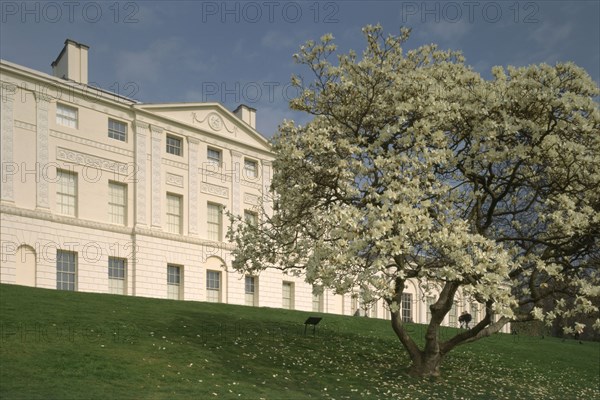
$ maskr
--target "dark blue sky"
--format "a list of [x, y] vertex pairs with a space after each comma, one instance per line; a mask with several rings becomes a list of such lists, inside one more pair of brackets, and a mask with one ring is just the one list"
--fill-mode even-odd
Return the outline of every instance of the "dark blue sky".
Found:
[[35, 2], [1, 1], [0, 58], [48, 73], [66, 38], [89, 45], [89, 80], [101, 87], [128, 95], [143, 102], [176, 102], [217, 101], [232, 109], [242, 102], [257, 109], [257, 129], [270, 138], [284, 118], [305, 122], [306, 116], [289, 111], [287, 102], [296, 92], [287, 85], [292, 73], [308, 76], [307, 71], [294, 64], [292, 56], [307, 39], [317, 39], [324, 33], [332, 32], [342, 51], [354, 48], [358, 53], [365, 47], [360, 27], [380, 22], [388, 33], [397, 33], [402, 25], [413, 28], [413, 34], [405, 48], [413, 48], [425, 43], [437, 43], [443, 48], [462, 50], [469, 64], [487, 78], [493, 65], [523, 65], [572, 61], [586, 69], [596, 82], [600, 82], [600, 1], [438, 1], [157, 1]]

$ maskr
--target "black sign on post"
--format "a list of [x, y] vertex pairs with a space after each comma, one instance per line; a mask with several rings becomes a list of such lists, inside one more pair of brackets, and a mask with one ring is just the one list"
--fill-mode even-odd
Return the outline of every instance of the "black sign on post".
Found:
[[308, 325], [312, 325], [313, 327], [313, 335], [315, 335], [316, 325], [323, 319], [320, 317], [309, 317], [304, 323], [305, 326], [304, 335], [306, 335], [306, 330]]

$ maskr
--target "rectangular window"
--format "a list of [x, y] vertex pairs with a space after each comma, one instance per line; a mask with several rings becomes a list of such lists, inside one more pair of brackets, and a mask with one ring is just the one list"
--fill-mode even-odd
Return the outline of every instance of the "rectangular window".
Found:
[[249, 306], [257, 306], [257, 278], [252, 276], [245, 276], [245, 304]]
[[355, 294], [351, 298], [351, 312], [353, 316], [358, 316], [360, 315], [360, 311], [358, 305], [358, 299]]
[[287, 309], [293, 309], [294, 307], [294, 284], [290, 282], [283, 282], [282, 285], [282, 308]]
[[109, 257], [108, 273], [109, 277], [109, 292], [112, 294], [119, 294], [123, 295], [126, 294], [126, 266], [127, 260], [123, 258]]
[[62, 170], [57, 170], [57, 212], [61, 214], [72, 216], [76, 216], [77, 210], [77, 174]]
[[77, 288], [77, 253], [69, 251], [57, 250], [57, 289], [62, 290], [75, 291]]
[[431, 309], [430, 307], [435, 303], [435, 297], [431, 296], [427, 296], [426, 301], [426, 322], [428, 322], [430, 321], [432, 316]]
[[377, 302], [374, 302], [367, 307], [366, 312], [368, 316], [373, 318], [377, 318], [378, 310], [378, 306]]
[[182, 298], [181, 283], [182, 282], [181, 275], [181, 266], [169, 265], [167, 267], [167, 279], [168, 295], [168, 299], [179, 300]]
[[222, 206], [218, 204], [208, 203], [207, 228], [207, 235], [209, 240], [218, 241], [222, 241]]
[[67, 106], [63, 104], [57, 103], [56, 120], [57, 124], [58, 124], [72, 128], [77, 129], [78, 125], [78, 112], [77, 108]]
[[402, 318], [403, 322], [413, 322], [412, 315], [412, 294], [410, 293], [403, 293], [401, 303], [402, 301], [402, 306], [401, 310]]
[[183, 155], [182, 154], [182, 139], [174, 136], [168, 135], [167, 134], [166, 143], [166, 151], [167, 153], [179, 156]]
[[313, 287], [312, 307], [312, 311], [315, 312], [323, 312], [323, 293], [322, 288], [317, 287]]
[[123, 122], [115, 120], [108, 118], [108, 137], [121, 141], [126, 142], [127, 140], [127, 124]]
[[112, 224], [127, 225], [127, 185], [115, 182], [109, 182], [109, 219]]
[[244, 212], [244, 218], [247, 223], [251, 225], [256, 226], [258, 225], [258, 213], [246, 210]]
[[182, 233], [182, 197], [178, 195], [167, 194], [167, 230], [169, 233], [180, 234]]
[[207, 296], [207, 302], [213, 302], [217, 303], [221, 301], [221, 288], [220, 284], [221, 280], [221, 272], [217, 271], [213, 271], [207, 270], [206, 280]]
[[257, 161], [249, 159], [244, 159], [244, 177], [247, 179], [255, 179], [258, 175], [258, 165]]
[[217, 166], [215, 167], [220, 167], [222, 162], [222, 152], [219, 150], [212, 148], [209, 147], [207, 150], [207, 159], [208, 163]]
[[473, 324], [477, 324], [479, 319], [478, 313], [479, 309], [479, 304], [474, 302], [475, 303], [471, 303], [471, 312], [472, 320]]
[[452, 304], [451, 308], [448, 315], [449, 315], [449, 326], [452, 327], [456, 327], [458, 326], [457, 321], [457, 308], [456, 304]]

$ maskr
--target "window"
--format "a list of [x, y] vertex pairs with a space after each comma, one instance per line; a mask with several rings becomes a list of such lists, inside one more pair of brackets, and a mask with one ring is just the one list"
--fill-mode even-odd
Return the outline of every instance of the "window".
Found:
[[183, 155], [182, 154], [182, 142], [181, 138], [176, 137], [169, 135], [167, 135], [166, 142], [166, 149], [167, 153], [179, 156]]
[[282, 308], [289, 309], [293, 309], [294, 307], [294, 284], [290, 282], [283, 282], [282, 287]]
[[246, 210], [244, 212], [244, 218], [247, 223], [251, 225], [256, 226], [258, 225], [258, 213]]
[[222, 159], [222, 155], [221, 151], [213, 148], [208, 147], [207, 152], [207, 159], [208, 163], [217, 166], [215, 167], [220, 167], [221, 165]]
[[323, 289], [319, 287], [313, 287], [312, 307], [312, 311], [315, 312], [323, 312]]
[[126, 210], [127, 206], [127, 185], [115, 182], [109, 182], [109, 221], [114, 224], [127, 225], [127, 214]]
[[167, 194], [167, 231], [171, 233], [178, 234], [182, 234], [182, 215], [181, 208], [182, 199], [180, 195]]
[[217, 241], [221, 241], [222, 233], [222, 209], [221, 205], [212, 203], [208, 203], [207, 228], [207, 235], [209, 240]]
[[247, 179], [253, 179], [257, 177], [258, 175], [258, 163], [254, 160], [249, 159], [245, 159], [244, 162], [244, 177]]
[[358, 307], [358, 298], [355, 296], [357, 295], [352, 295], [351, 300], [351, 314], [355, 316], [359, 316], [360, 315], [360, 311]]
[[368, 317], [377, 318], [377, 313], [378, 307], [377, 302], [373, 302], [375, 303], [372, 303], [367, 306], [365, 306], [365, 310], [366, 314]]
[[78, 123], [78, 112], [77, 108], [67, 106], [63, 104], [57, 103], [56, 122], [61, 125], [77, 129]]
[[401, 310], [402, 314], [402, 321], [405, 322], [413, 322], [412, 317], [412, 294], [408, 293], [403, 293], [401, 303], [402, 301], [402, 306]]
[[122, 258], [109, 257], [108, 273], [109, 277], [109, 292], [112, 294], [126, 294], [126, 288], [125, 284], [126, 280], [126, 264], [127, 260]]
[[221, 276], [221, 272], [217, 271], [212, 271], [208, 270], [207, 273], [206, 285], [207, 289], [207, 302], [213, 302], [217, 303], [221, 301], [221, 290], [220, 286]]
[[431, 296], [427, 296], [426, 301], [426, 318], [427, 322], [431, 320], [432, 315], [430, 307], [435, 303], [435, 297]]
[[169, 265], [167, 267], [167, 275], [168, 299], [178, 300], [182, 298], [181, 294], [181, 266]]
[[76, 290], [77, 272], [77, 253], [68, 251], [57, 250], [57, 290], [65, 290], [74, 291]]
[[120, 121], [117, 121], [112, 119], [108, 119], [108, 137], [118, 140], [126, 142], [127, 140], [127, 124]]
[[476, 302], [472, 303], [471, 304], [471, 314], [473, 323], [476, 324], [478, 323], [479, 317], [478, 315], [479, 307], [478, 303], [474, 303]]
[[71, 216], [76, 216], [77, 208], [77, 174], [62, 170], [57, 170], [57, 209], [58, 213]]
[[451, 308], [449, 312], [449, 326], [452, 327], [457, 327], [457, 308], [456, 304], [452, 304]]
[[252, 276], [245, 276], [245, 304], [249, 306], [257, 306], [257, 278]]

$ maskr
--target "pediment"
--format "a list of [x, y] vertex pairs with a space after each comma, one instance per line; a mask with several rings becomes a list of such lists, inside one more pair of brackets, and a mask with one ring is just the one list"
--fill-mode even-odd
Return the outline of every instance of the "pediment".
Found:
[[136, 105], [135, 107], [170, 120], [175, 121], [214, 135], [250, 146], [259, 148], [270, 151], [270, 144], [266, 138], [231, 112], [218, 103], [167, 103], [163, 104], [144, 104]]

